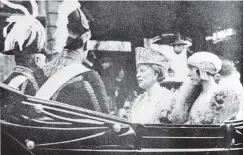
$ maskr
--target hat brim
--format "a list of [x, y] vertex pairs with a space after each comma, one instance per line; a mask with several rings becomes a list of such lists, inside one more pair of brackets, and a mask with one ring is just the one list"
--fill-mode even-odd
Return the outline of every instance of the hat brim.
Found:
[[[4, 54], [5, 55], [16, 55], [16, 50], [12, 49], [13, 50], [1, 51], [0, 53]], [[19, 53], [19, 52], [18, 51], [18, 53]]]
[[173, 46], [182, 45], [188, 45], [185, 43], [173, 43], [169, 45]]
[[[28, 53], [25, 53], [22, 51], [17, 50], [13, 49], [11, 50], [5, 51], [1, 51], [0, 53], [4, 54], [5, 55], [14, 55], [12, 56], [19, 55], [24, 55]], [[43, 55], [47, 56], [47, 54], [44, 48], [43, 50], [39, 51], [41, 52], [31, 53], [28, 54], [45, 54]]]

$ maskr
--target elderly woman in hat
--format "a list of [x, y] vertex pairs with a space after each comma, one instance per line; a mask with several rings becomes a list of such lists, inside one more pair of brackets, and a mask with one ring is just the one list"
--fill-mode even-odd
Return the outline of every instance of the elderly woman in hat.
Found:
[[202, 124], [218, 124], [228, 120], [235, 119], [240, 112], [240, 108], [242, 103], [242, 94], [239, 88], [234, 90], [229, 87], [228, 84], [221, 82], [217, 83], [215, 77], [218, 76], [219, 72], [222, 68], [222, 62], [220, 58], [216, 55], [208, 52], [198, 52], [190, 56], [187, 62], [188, 64], [189, 71], [188, 75], [190, 79], [190, 81], [184, 83], [177, 98], [173, 109], [171, 115], [170, 113], [169, 118], [173, 123]]
[[170, 106], [171, 102], [172, 94], [169, 90], [160, 86], [159, 82], [165, 78], [165, 73], [169, 67], [169, 61], [164, 55], [157, 51], [147, 48], [138, 47], [135, 49], [136, 55], [137, 74], [136, 76], [140, 87], [146, 91], [137, 97], [134, 101], [134, 103], [131, 109], [129, 116], [129, 120], [134, 123], [160, 123], [160, 117], [163, 112], [168, 110]]

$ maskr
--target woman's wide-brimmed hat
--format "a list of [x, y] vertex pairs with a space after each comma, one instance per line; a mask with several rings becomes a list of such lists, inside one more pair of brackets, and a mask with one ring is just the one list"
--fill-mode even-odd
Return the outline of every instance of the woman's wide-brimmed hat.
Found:
[[199, 68], [200, 76], [203, 80], [208, 80], [207, 72], [213, 75], [217, 74], [221, 69], [222, 67], [222, 62], [220, 58], [216, 55], [212, 53], [208, 52], [198, 52], [196, 53], [195, 53], [191, 56], [188, 59], [188, 65], [194, 66], [198, 68]]
[[150, 48], [138, 47], [136, 47], [135, 50], [136, 60], [136, 64], [137, 66], [141, 64], [154, 64], [164, 67], [166, 69], [170, 68], [169, 67], [169, 60], [165, 55], [158, 51], [154, 50]]

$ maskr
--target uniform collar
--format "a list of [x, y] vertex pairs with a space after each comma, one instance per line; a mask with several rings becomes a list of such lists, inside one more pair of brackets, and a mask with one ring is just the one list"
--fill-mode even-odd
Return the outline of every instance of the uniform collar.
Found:
[[15, 66], [14, 71], [15, 72], [23, 72], [31, 74], [33, 74], [33, 71], [30, 69], [23, 66]]
[[71, 59], [72, 61], [76, 61], [77, 62], [82, 63], [81, 58], [81, 56], [79, 52], [75, 50], [64, 50], [63, 58], [64, 57]]

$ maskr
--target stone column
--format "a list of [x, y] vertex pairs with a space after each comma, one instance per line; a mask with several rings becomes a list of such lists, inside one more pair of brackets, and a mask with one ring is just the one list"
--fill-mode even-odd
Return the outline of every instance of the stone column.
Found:
[[52, 53], [54, 44], [53, 34], [55, 33], [57, 26], [56, 28], [56, 23], [58, 15], [58, 8], [61, 1], [62, 0], [59, 0], [55, 1], [45, 1], [46, 15], [46, 24], [47, 40], [47, 54], [51, 55], [50, 56], [49, 59], [53, 60], [53, 53], [54, 55], [53, 51]]

